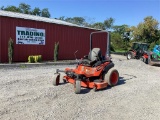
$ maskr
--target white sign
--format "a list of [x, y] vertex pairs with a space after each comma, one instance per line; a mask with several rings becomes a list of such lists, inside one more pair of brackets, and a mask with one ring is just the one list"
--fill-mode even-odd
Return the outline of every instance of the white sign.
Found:
[[45, 45], [45, 29], [28, 28], [24, 27], [16, 27], [16, 44], [28, 44], [41, 45]]

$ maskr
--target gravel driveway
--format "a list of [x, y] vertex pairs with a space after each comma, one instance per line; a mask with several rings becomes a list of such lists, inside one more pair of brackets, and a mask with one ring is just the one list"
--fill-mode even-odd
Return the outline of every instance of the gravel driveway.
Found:
[[51, 65], [38, 67], [26, 68], [21, 67], [15, 68], [6, 68], [0, 69], [0, 119], [3, 120], [158, 120], [160, 117], [160, 67], [150, 66], [145, 64], [138, 60], [126, 60], [125, 56], [112, 55], [113, 61], [120, 74], [120, 80], [118, 85], [114, 87], [109, 87], [106, 89], [95, 92], [91, 89], [82, 89], [82, 94], [74, 94], [73, 88], [73, 84], [63, 84], [61, 80], [61, 85], [57, 86], [56, 87], [52, 85], [52, 77], [54, 72], [56, 68], [62, 69], [69, 67], [75, 68], [75, 65], [65, 66], [53, 66]]

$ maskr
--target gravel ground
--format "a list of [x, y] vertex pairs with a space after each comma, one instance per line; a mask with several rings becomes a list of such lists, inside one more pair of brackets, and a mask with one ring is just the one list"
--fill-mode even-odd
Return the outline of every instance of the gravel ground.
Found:
[[150, 66], [145, 64], [138, 60], [128, 60], [123, 56], [116, 55], [112, 55], [113, 61], [120, 74], [120, 80], [117, 86], [113, 87], [109, 87], [106, 89], [95, 92], [91, 89], [82, 89], [82, 94], [74, 94], [73, 88], [73, 84], [63, 84], [61, 80], [61, 85], [57, 86], [56, 87], [52, 85], [52, 80], [53, 74], [56, 68], [63, 69], [67, 67], [75, 68], [75, 65], [65, 66], [46, 66], [27, 68], [20, 67], [14, 68], [4, 68], [0, 69], [0, 119], [3, 120], [98, 120], [158, 120], [160, 117], [160, 67]]

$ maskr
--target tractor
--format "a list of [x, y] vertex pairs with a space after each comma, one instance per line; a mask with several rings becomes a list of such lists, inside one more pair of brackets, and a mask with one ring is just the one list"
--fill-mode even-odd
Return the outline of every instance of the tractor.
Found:
[[146, 43], [134, 42], [132, 45], [131, 49], [127, 52], [127, 58], [128, 60], [133, 59], [140, 59], [144, 62], [147, 63], [148, 55], [148, 51], [149, 45]]
[[133, 59], [139, 59], [145, 63], [148, 64], [152, 65], [155, 64], [160, 64], [160, 45], [155, 45], [155, 48], [154, 46], [153, 51], [149, 51], [148, 48], [149, 50], [149, 44], [146, 43], [134, 42], [132, 45], [131, 49], [127, 52], [127, 58], [128, 60]]
[[[79, 61], [77, 65], [74, 69], [68, 68], [64, 69], [66, 70], [61, 70], [57, 69], [53, 77], [53, 85], [55, 86], [59, 85], [60, 81], [60, 72], [66, 73], [65, 74], [63, 77], [63, 82], [65, 83], [69, 83], [73, 84], [74, 91], [76, 94], [80, 94], [81, 92], [81, 87], [88, 88], [92, 88], [94, 91], [106, 88], [109, 84], [109, 86], [116, 86], [119, 80], [119, 73], [114, 67], [114, 63], [111, 61], [109, 47], [110, 49], [109, 38], [109, 32], [105, 31], [99, 31], [97, 32], [92, 32], [90, 35], [90, 49], [89, 54], [84, 56], [81, 61]], [[107, 40], [106, 55], [102, 57], [102, 53], [100, 48], [92, 48], [92, 37], [94, 34], [103, 33], [103, 32], [107, 34]]]

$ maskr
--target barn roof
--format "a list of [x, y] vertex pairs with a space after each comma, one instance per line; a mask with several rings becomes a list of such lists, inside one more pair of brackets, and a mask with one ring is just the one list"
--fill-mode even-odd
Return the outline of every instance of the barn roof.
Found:
[[30, 20], [41, 21], [43, 22], [52, 23], [64, 25], [71, 26], [81, 27], [82, 26], [78, 26], [78, 25], [67, 22], [64, 21], [51, 18], [42, 17], [33, 15], [19, 13], [6, 11], [0, 10], [0, 16], [4, 16], [9, 17], [18, 18]]

